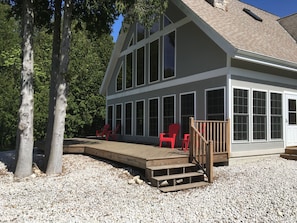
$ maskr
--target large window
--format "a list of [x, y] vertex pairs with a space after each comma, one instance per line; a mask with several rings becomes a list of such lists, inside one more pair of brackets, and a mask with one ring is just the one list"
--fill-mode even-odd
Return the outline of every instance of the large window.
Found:
[[256, 140], [262, 140], [267, 138], [267, 117], [266, 112], [267, 114], [266, 103], [267, 103], [266, 96], [266, 92], [258, 91], [253, 91], [253, 139]]
[[144, 62], [145, 64], [144, 57], [144, 47], [137, 49], [137, 85], [143, 85], [144, 83], [144, 65], [145, 67]]
[[120, 128], [118, 132], [120, 135], [121, 133], [122, 117], [122, 104], [118, 104], [117, 106], [116, 104], [116, 126], [120, 126]]
[[125, 106], [125, 134], [127, 135], [131, 135], [132, 133], [132, 103], [126, 103]]
[[123, 70], [121, 65], [119, 72], [117, 76], [117, 79], [116, 90], [119, 91], [123, 90], [123, 79], [122, 81], [123, 75]]
[[159, 101], [156, 97], [156, 99], [150, 99], [149, 102], [149, 136], [158, 136], [159, 130], [158, 131], [159, 114]]
[[289, 119], [288, 122], [289, 120], [289, 125], [295, 125], [297, 124], [297, 120], [296, 116], [297, 118], [296, 107], [296, 100], [292, 99], [289, 99], [288, 102]]
[[206, 92], [207, 110], [207, 120], [224, 120], [224, 89], [217, 89], [215, 90], [210, 90]]
[[136, 103], [136, 135], [138, 135], [143, 136], [144, 134], [144, 101], [139, 101], [137, 102]]
[[126, 89], [131, 88], [132, 86], [133, 69], [133, 54], [131, 53], [126, 56]]
[[150, 43], [150, 73], [149, 78], [150, 82], [154, 82], [159, 80], [159, 41], [158, 39]]
[[248, 102], [248, 90], [240, 89], [233, 89], [233, 100], [234, 116], [233, 131], [234, 135], [233, 136], [234, 140], [248, 140], [249, 135], [248, 134], [249, 130], [248, 125], [249, 127]]
[[163, 72], [164, 78], [167, 78], [175, 76], [175, 31], [164, 36], [164, 70]]
[[168, 97], [164, 97], [163, 100], [163, 131], [167, 132], [168, 130], [169, 125], [174, 123], [175, 121], [174, 117], [175, 115], [175, 98], [174, 96], [170, 96]]
[[113, 125], [113, 107], [111, 104], [109, 107], [108, 105], [107, 118], [107, 122], [110, 126], [111, 129]]
[[189, 93], [191, 94], [185, 94], [181, 95], [181, 131], [182, 135], [186, 133], [189, 133], [189, 118], [194, 116], [195, 100], [194, 93]]
[[154, 23], [150, 31], [150, 35], [151, 35], [157, 32], [158, 30], [159, 32], [160, 26], [160, 21], [158, 21]]
[[282, 137], [282, 99], [282, 95], [278, 93], [271, 93], [270, 96], [270, 106], [271, 124], [271, 139], [281, 139]]
[[142, 25], [138, 23], [137, 24], [137, 41], [140, 41], [144, 39], [145, 37], [145, 27]]

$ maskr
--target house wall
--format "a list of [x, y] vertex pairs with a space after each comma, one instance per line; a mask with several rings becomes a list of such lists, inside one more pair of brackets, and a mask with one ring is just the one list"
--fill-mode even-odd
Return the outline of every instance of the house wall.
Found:
[[177, 56], [178, 54], [177, 63], [177, 67], [176, 69], [178, 76], [187, 76], [193, 74], [221, 68], [226, 66], [226, 56], [225, 52], [221, 49], [200, 30], [194, 23], [191, 22], [177, 29]]
[[[232, 64], [240, 64], [239, 68], [231, 68], [230, 71], [231, 78], [230, 93], [231, 106], [230, 106], [231, 132], [231, 157], [242, 156], [277, 153], [283, 152], [286, 145], [286, 114], [287, 110], [286, 105], [286, 94], [288, 93], [297, 94], [297, 87], [296, 72], [295, 74], [295, 78], [288, 78], [293, 76], [293, 72], [274, 68], [256, 65], [254, 66], [250, 63], [245, 63], [240, 61]], [[249, 94], [249, 135], [248, 140], [244, 140], [242, 141], [234, 139], [234, 122], [233, 99], [233, 89], [243, 89], [248, 90]], [[266, 139], [258, 140], [253, 140], [253, 91], [257, 91], [266, 92], [267, 97], [266, 105], [267, 112], [266, 116], [267, 118], [267, 131]], [[282, 95], [282, 137], [278, 139], [271, 139], [270, 132], [271, 134], [271, 120], [270, 111], [271, 107], [270, 102], [270, 93], [277, 93]], [[241, 68], [245, 66], [245, 70]], [[260, 71], [264, 71], [268, 73], [260, 72]]]

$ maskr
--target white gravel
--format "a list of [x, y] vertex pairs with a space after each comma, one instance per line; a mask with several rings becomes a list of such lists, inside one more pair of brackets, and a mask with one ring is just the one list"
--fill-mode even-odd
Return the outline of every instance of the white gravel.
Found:
[[215, 182], [208, 187], [170, 193], [163, 193], [147, 184], [129, 184], [134, 175], [140, 174], [134, 169], [129, 167], [119, 167], [112, 163], [105, 162], [81, 155], [64, 155], [64, 171], [62, 175], [56, 176], [35, 176], [19, 181], [14, 180], [12, 173], [5, 171], [5, 165], [0, 162], [0, 222], [130, 222], [241, 222], [297, 222], [297, 162], [274, 157], [228, 167], [215, 167]]

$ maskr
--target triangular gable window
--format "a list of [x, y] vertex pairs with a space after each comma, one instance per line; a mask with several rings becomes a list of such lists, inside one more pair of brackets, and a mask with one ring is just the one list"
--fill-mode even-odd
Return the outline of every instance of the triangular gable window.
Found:
[[172, 21], [165, 15], [163, 16], [164, 20], [163, 18], [163, 23], [164, 27], [168, 26], [168, 25], [172, 24]]
[[121, 66], [118, 73], [117, 78], [116, 90], [119, 91], [123, 90], [123, 69], [122, 64]]
[[137, 23], [137, 28], [136, 26], [137, 34], [137, 42], [138, 42], [144, 39], [145, 37], [145, 27], [139, 23]]
[[134, 38], [132, 37], [129, 43], [129, 47], [133, 46], [134, 42]]
[[160, 29], [160, 21], [158, 21], [154, 23], [150, 31], [150, 35], [151, 35], [159, 31]]

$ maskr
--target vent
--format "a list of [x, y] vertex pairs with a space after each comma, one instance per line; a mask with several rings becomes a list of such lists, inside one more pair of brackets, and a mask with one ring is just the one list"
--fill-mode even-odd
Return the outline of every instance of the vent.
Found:
[[246, 8], [244, 8], [243, 11], [252, 17], [256, 20], [262, 22], [263, 21], [262, 18], [261, 18], [255, 14], [250, 10]]

